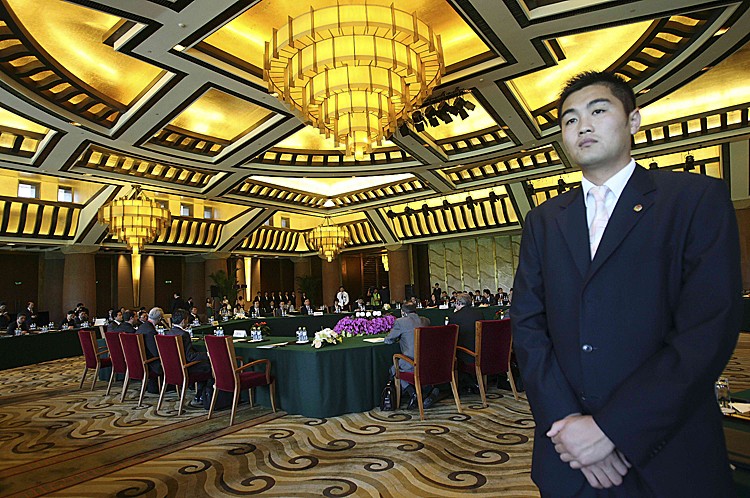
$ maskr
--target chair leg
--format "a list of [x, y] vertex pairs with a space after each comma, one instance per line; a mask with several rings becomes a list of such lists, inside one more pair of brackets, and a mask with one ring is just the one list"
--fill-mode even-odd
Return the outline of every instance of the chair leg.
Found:
[[270, 391], [270, 399], [272, 407], [272, 409], [274, 413], [276, 412], [275, 401], [275, 379], [270, 383], [269, 387]]
[[476, 376], [480, 391], [481, 399], [483, 407], [488, 407], [486, 396], [486, 376], [482, 376], [479, 366], [476, 366]]
[[[163, 400], [167, 385], [165, 382], [161, 387], [160, 390], [159, 394], [159, 398], [155, 412], [156, 413], [158, 414], [158, 412], [161, 408]], [[148, 381], [144, 381], [144, 385], [146, 382]]]
[[208, 420], [211, 418], [214, 408], [217, 397], [218, 389], [214, 388], [208, 414], [207, 419]]
[[233, 424], [236, 412], [237, 405], [239, 400], [239, 393], [240, 395], [239, 385], [235, 385], [231, 412], [230, 417], [230, 421], [229, 426], [232, 426]]
[[88, 368], [86, 365], [84, 368], [83, 375], [82, 375], [79, 387], [79, 389], [82, 389], [85, 379], [88, 369]]
[[109, 381], [105, 395], [107, 395], [107, 397], [110, 393], [112, 383], [115, 376], [115, 372], [113, 366], [111, 369], [111, 373]]
[[509, 364], [508, 371], [508, 379], [512, 389], [512, 391], [514, 395], [515, 400], [519, 400], [519, 398], [512, 371]]
[[123, 390], [121, 396], [120, 402], [123, 403], [126, 395], [127, 389], [129, 382], [129, 370], [126, 369], [125, 376], [123, 384]]
[[401, 403], [401, 388], [400, 379], [398, 373], [399, 375], [398, 369], [396, 372], [396, 377], [395, 375], [394, 381], [396, 389], [396, 410], [400, 409]]
[[451, 386], [457, 408], [458, 413], [462, 413], [462, 411], [459, 398], [457, 377], [456, 370], [453, 370], [452, 377]]
[[417, 380], [415, 379], [416, 382], [415, 387], [417, 396], [420, 415], [420, 420], [424, 421], [424, 415], [423, 398], [422, 394], [421, 383]]
[[253, 393], [254, 387], [253, 389], [252, 387], [248, 389], [249, 399], [249, 403], [251, 408], [255, 407], [254, 406], [253, 397]]
[[185, 395], [187, 388], [187, 378], [183, 379], [182, 389], [180, 394], [178, 412], [178, 416], [181, 416], [183, 409], [183, 407]]
[[142, 383], [139, 399], [138, 403], [137, 408], [141, 408], [143, 406], [142, 402], [149, 378], [149, 377], [148, 373], [146, 373], [141, 381]]
[[100, 369], [100, 365], [97, 363], [91, 387], [91, 391], [94, 391], [95, 385], [98, 378], [98, 374]]

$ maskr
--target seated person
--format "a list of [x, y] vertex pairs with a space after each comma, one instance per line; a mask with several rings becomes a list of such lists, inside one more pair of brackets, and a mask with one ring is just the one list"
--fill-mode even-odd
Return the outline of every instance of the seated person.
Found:
[[[467, 293], [461, 293], [456, 296], [455, 308], [449, 319], [449, 324], [455, 324], [459, 326], [458, 346], [464, 347], [472, 351], [476, 351], [475, 339], [476, 321], [482, 320], [482, 312], [472, 306], [472, 296]], [[475, 394], [479, 394], [479, 387], [476, 383], [476, 377], [459, 370], [459, 388], [463, 391]], [[457, 361], [465, 363], [474, 363], [474, 358], [462, 351], [458, 351], [457, 356]]]
[[[147, 359], [155, 358], [159, 358], [159, 353], [155, 338], [157, 334], [156, 325], [162, 321], [164, 313], [162, 309], [158, 307], [154, 307], [148, 312], [146, 321], [141, 323], [136, 332], [143, 335], [146, 349], [146, 353]], [[153, 378], [149, 378], [147, 388], [147, 392], [158, 395], [159, 391], [157, 380]], [[160, 361], [149, 362], [149, 369], [158, 375], [163, 375]]]
[[115, 332], [136, 333], [136, 327], [140, 324], [137, 313], [130, 311], [125, 311], [123, 314], [123, 319], [121, 323], [115, 328], [110, 331]]
[[26, 321], [26, 314], [19, 313], [15, 321], [11, 322], [8, 326], [6, 331], [7, 335], [11, 336], [20, 335], [27, 335], [29, 332], [29, 327]]
[[[421, 317], [417, 315], [415, 305], [409, 301], [405, 301], [401, 306], [402, 317], [397, 319], [384, 342], [390, 344], [394, 343], [398, 340], [402, 354], [412, 359], [414, 358], [414, 347], [415, 343], [414, 332], [415, 328], [429, 326], [431, 322], [425, 317]], [[401, 385], [402, 393], [409, 398], [408, 409], [414, 409], [418, 407], [417, 395], [413, 385], [402, 380]], [[423, 394], [428, 393], [423, 398], [423, 407], [426, 409], [432, 406], [435, 402], [439, 394], [439, 390], [430, 386], [423, 386]], [[413, 371], [413, 366], [403, 360], [399, 360], [399, 370], [409, 372]], [[395, 376], [395, 367], [391, 366], [390, 371], [391, 377]]]
[[[185, 360], [189, 363], [195, 361], [202, 362], [188, 368], [188, 374], [205, 373], [211, 373], [211, 367], [207, 353], [197, 351], [194, 346], [189, 333], [185, 329], [189, 314], [183, 309], [176, 309], [172, 315], [172, 328], [167, 331], [166, 335], [181, 336], [185, 354]], [[203, 407], [203, 395], [205, 391], [206, 381], [198, 382], [195, 398], [189, 405], [196, 407]]]
[[311, 303], [310, 299], [306, 298], [303, 305], [300, 310], [301, 313], [304, 314], [312, 315], [313, 314], [315, 310]]
[[489, 289], [484, 289], [482, 295], [481, 301], [480, 302], [480, 306], [491, 306], [495, 305], [495, 300]]
[[90, 323], [89, 322], [89, 315], [88, 317], [89, 310], [85, 307], [80, 309], [76, 318], [76, 327], [80, 327], [84, 324]]
[[277, 311], [278, 307], [276, 305], [275, 300], [271, 299], [270, 299], [267, 306], [266, 310], [266, 314], [270, 316], [276, 316]]
[[429, 301], [427, 303], [426, 308], [438, 308], [440, 303], [438, 301], [435, 294], [431, 294], [430, 297]]
[[66, 317], [60, 324], [59, 330], [66, 330], [75, 328], [77, 326], [76, 321], [76, 317], [75, 310], [68, 310]]
[[252, 306], [250, 309], [250, 315], [253, 316], [263, 316], [264, 312], [264, 310], [262, 309], [260, 300], [255, 300], [257, 301], [254, 301]]
[[113, 318], [108, 325], [107, 330], [109, 332], [114, 332], [123, 322], [123, 313], [119, 310], [116, 311], [110, 310], [110, 314], [113, 314]]
[[[189, 326], [195, 323], [200, 323], [200, 318], [198, 314], [198, 307], [194, 306], [190, 308], [190, 312], [187, 318], [187, 322]], [[174, 324], [174, 320], [173, 318], [173, 322]]]
[[0, 305], [0, 330], [6, 330], [11, 321], [10, 315], [7, 311], [6, 303], [2, 302]]

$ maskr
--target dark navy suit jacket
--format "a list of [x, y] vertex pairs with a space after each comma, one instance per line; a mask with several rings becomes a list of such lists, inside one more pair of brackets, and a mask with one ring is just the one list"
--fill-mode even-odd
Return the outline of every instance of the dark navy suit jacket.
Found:
[[645, 170], [638, 165], [624, 189], [611, 216], [593, 262], [590, 257], [586, 212], [580, 188], [551, 199], [529, 213], [525, 223], [511, 309], [515, 347], [537, 428], [531, 476], [546, 496], [572, 496], [591, 492], [582, 474], [560, 461], [546, 433], [553, 422], [573, 413], [589, 414], [634, 465], [625, 482], [630, 486], [635, 480], [657, 496], [733, 496], [719, 409], [713, 395], [713, 384], [730, 358], [737, 339], [741, 314], [741, 286], [739, 244], [736, 217], [724, 182], [695, 174]]

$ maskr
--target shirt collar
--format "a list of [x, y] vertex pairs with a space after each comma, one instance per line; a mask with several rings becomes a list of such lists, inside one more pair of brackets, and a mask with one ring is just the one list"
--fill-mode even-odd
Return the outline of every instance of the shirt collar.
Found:
[[[631, 158], [630, 162], [623, 168], [604, 183], [614, 195], [615, 201], [619, 198], [627, 183], [635, 169], [636, 165], [635, 160]], [[588, 206], [588, 194], [591, 188], [596, 186], [583, 175], [581, 186], [584, 193], [584, 201]]]

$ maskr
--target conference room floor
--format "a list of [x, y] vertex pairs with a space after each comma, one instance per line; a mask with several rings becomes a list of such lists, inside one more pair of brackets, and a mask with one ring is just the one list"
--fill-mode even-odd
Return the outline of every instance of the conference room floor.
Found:
[[[125, 403], [119, 404], [119, 388], [105, 397], [105, 383], [99, 382], [95, 391], [77, 389], [82, 363], [80, 356], [3, 372], [0, 391], [0, 496], [174, 496], [214, 496], [258, 493], [269, 496], [458, 496], [470, 492], [479, 496], [527, 497], [539, 495], [529, 477], [533, 423], [525, 397], [516, 402], [510, 392], [491, 389], [488, 409], [481, 406], [478, 396], [462, 395], [463, 416], [458, 414], [450, 396], [425, 413], [427, 418], [423, 423], [416, 412], [401, 411], [384, 413], [377, 410], [320, 420], [271, 412], [266, 407], [241, 408], [236, 425], [227, 428], [227, 412], [220, 412], [212, 421], [205, 421], [205, 411], [192, 409], [177, 417], [173, 393], [158, 414], [154, 411], [156, 396], [146, 397], [144, 408], [136, 408], [134, 388]], [[743, 334], [726, 371], [733, 391], [750, 389], [750, 334]]]

